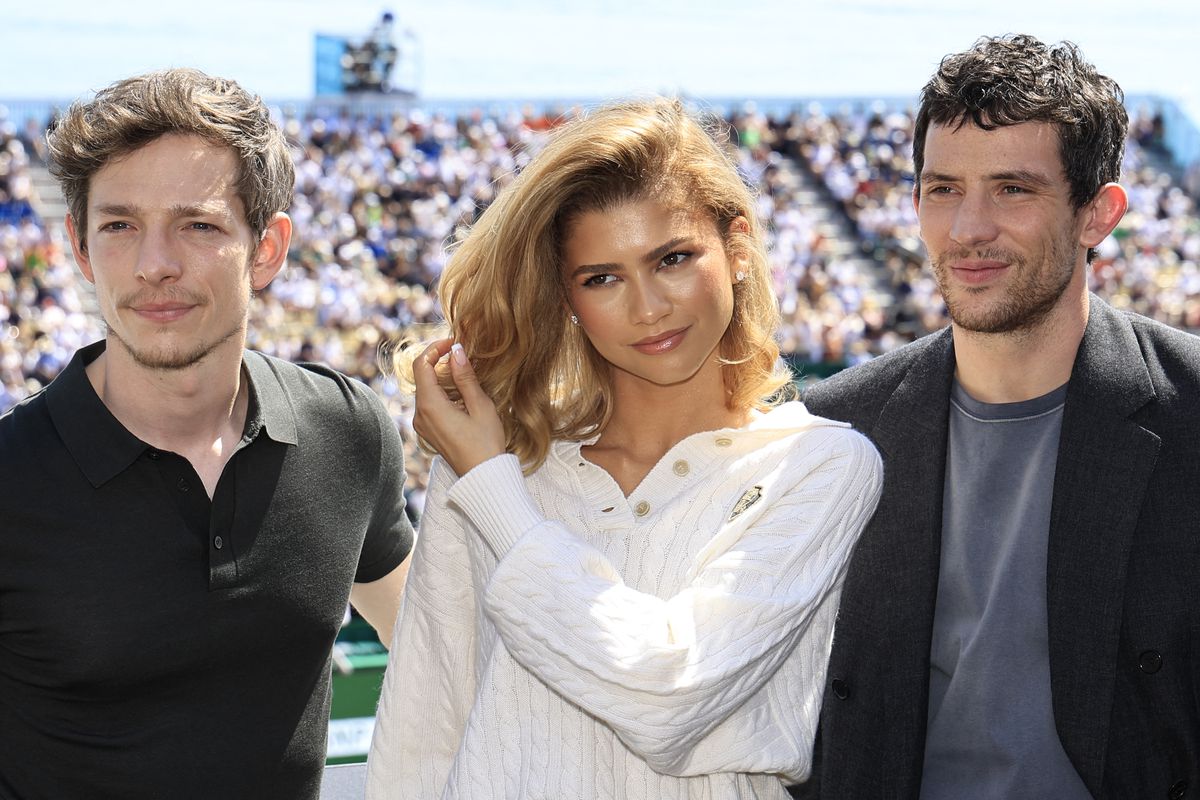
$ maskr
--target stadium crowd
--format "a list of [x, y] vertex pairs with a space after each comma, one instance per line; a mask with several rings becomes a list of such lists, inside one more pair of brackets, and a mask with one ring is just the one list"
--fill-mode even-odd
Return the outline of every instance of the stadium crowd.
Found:
[[[824, 184], [831, 198], [854, 224], [862, 244], [888, 272], [893, 304], [887, 328], [906, 339], [927, 333], [949, 324], [930, 273], [923, 268], [924, 255], [918, 239], [917, 219], [910, 198], [913, 181], [911, 160], [913, 119], [909, 112], [828, 115], [815, 111], [792, 116], [787, 127], [785, 152], [802, 163]], [[1123, 167], [1123, 183], [1129, 191], [1130, 209], [1113, 235], [1102, 244], [1089, 276], [1092, 288], [1115, 304], [1181, 328], [1200, 329], [1200, 300], [1197, 267], [1200, 262], [1200, 227], [1194, 198], [1156, 164], [1163, 162], [1161, 122], [1144, 108], [1134, 115]], [[871, 348], [874, 353], [889, 349], [886, 345]]]
[[[432, 291], [453, 241], [537, 149], [557, 113], [526, 110], [491, 116], [478, 112], [453, 118], [416, 109], [388, 116], [283, 116], [298, 170], [292, 209], [295, 231], [288, 267], [257, 299], [250, 324], [250, 346], [287, 359], [321, 361], [369, 383], [383, 396], [405, 432], [412, 506], [421, 508], [428, 463], [415, 449], [407, 401], [381, 369], [380, 353], [412, 326], [436, 323], [439, 311]], [[767, 224], [774, 276], [783, 311], [782, 348], [801, 374], [815, 377], [878, 355], [946, 324], [944, 306], [924, 262], [911, 201], [911, 113], [874, 108], [827, 113], [817, 105], [770, 117], [749, 104], [726, 117], [737, 137], [740, 169], [759, 190], [759, 214]], [[0, 413], [46, 384], [66, 365], [76, 348], [104, 335], [83, 281], [77, 276], [61, 226], [42, 224], [32, 192], [31, 169], [44, 158], [39, 125], [21, 129], [0, 119]], [[1179, 327], [1200, 329], [1200, 225], [1194, 199], [1154, 163], [1158, 148], [1152, 116], [1140, 115], [1127, 151], [1124, 182], [1130, 193], [1130, 210], [1114, 235], [1104, 242], [1091, 272], [1092, 287], [1115, 303]], [[824, 223], [820, 205], [854, 232], [849, 242], [838, 241], [837, 227]]]
[[49, 382], [65, 366], [77, 348], [103, 336], [98, 318], [86, 313], [86, 289], [67, 253], [63, 229], [43, 226], [34, 204], [31, 164], [44, 158], [44, 144], [37, 125], [22, 130], [0, 117], [0, 413]]

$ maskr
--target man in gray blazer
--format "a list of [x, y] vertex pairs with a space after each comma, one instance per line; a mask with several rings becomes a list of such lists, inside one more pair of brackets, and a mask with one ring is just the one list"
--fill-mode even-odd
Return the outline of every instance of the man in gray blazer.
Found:
[[813, 776], [795, 796], [830, 798], [1200, 798], [1200, 339], [1113, 307], [1087, 292], [1086, 271], [1095, 247], [1115, 228], [1128, 203], [1118, 178], [1127, 126], [1121, 90], [1067, 43], [1050, 47], [1028, 36], [981, 39], [968, 51], [946, 57], [923, 91], [915, 131], [913, 200], [933, 270], [953, 322], [949, 328], [821, 383], [805, 395], [813, 412], [851, 423], [874, 441], [886, 462], [883, 496], [850, 564], [834, 639]]

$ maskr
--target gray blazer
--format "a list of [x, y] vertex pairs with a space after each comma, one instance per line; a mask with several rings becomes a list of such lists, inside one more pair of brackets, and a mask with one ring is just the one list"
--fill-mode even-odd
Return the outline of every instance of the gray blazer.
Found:
[[[1050, 526], [1047, 577], [1049, 651], [1054, 717], [1063, 747], [1089, 789], [1097, 798], [1200, 798], [1200, 339], [1111, 307], [1093, 295], [1087, 328], [1070, 378], [1061, 431]], [[808, 798], [915, 798], [919, 795], [926, 724], [929, 658], [937, 583], [949, 399], [954, 366], [953, 337], [948, 329], [820, 383], [805, 395], [812, 412], [848, 422], [872, 439], [882, 454], [886, 470], [882, 498], [852, 557], [838, 618], [812, 779], [793, 793]]]

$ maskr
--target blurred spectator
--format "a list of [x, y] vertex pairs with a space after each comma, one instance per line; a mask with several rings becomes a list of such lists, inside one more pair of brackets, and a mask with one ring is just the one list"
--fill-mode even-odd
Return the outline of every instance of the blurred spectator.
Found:
[[[435, 323], [440, 313], [432, 290], [447, 259], [447, 248], [537, 150], [563, 111], [525, 109], [495, 116], [473, 111], [455, 118], [414, 109], [380, 117], [333, 115], [286, 116], [284, 123], [297, 166], [297, 187], [291, 211], [296, 232], [288, 268], [256, 299], [249, 346], [287, 359], [321, 361], [369, 383], [383, 397], [404, 431], [411, 509], [421, 508], [429, 460], [417, 450], [410, 422], [412, 409], [380, 368], [380, 350], [412, 326]], [[759, 191], [758, 213], [767, 227], [774, 277], [783, 312], [782, 349], [805, 376], [817, 377], [889, 350], [948, 323], [939, 293], [925, 265], [911, 201], [911, 114], [870, 105], [828, 113], [816, 105], [771, 118], [749, 103], [727, 116], [739, 146], [739, 169]], [[44, 227], [36, 212], [29, 166], [40, 162], [41, 135], [36, 126], [21, 131], [0, 119], [0, 412], [42, 387], [64, 366], [77, 347], [103, 337], [101, 323], [90, 313], [90, 293], [67, 256], [60, 226]], [[1091, 272], [1092, 287], [1115, 304], [1181, 327], [1200, 330], [1200, 224], [1192, 195], [1159, 169], [1162, 120], [1147, 111], [1135, 117], [1126, 160], [1125, 184], [1131, 193], [1130, 213], [1103, 245]], [[840, 242], [822, 218], [829, 214], [846, 220], [855, 236]]]

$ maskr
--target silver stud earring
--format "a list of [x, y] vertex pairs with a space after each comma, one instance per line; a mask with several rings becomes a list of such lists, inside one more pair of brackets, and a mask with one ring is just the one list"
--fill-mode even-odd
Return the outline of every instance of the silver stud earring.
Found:
[[572, 313], [569, 317], [572, 324], [577, 325], [579, 324], [579, 319], [576, 315]]
[[745, 280], [747, 276], [744, 271], [739, 270], [735, 274], [735, 279], [737, 283], [739, 283]]

